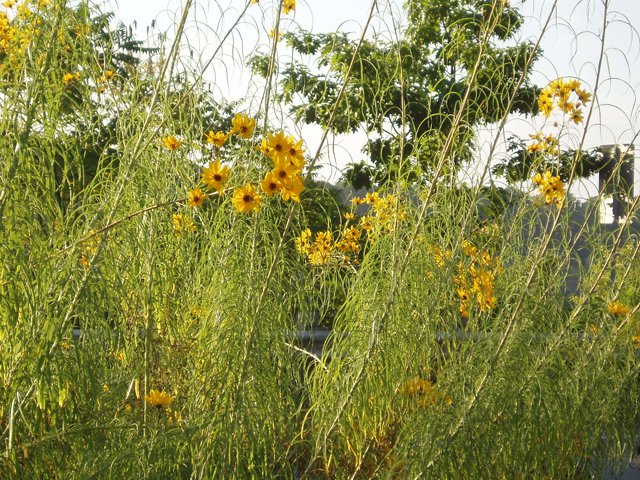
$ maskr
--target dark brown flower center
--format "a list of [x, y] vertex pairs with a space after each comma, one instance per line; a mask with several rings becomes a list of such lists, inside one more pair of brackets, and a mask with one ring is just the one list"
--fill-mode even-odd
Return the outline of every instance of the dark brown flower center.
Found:
[[286, 171], [282, 170], [281, 170], [278, 172], [278, 176], [281, 178], [286, 178], [287, 176], [287, 175]]
[[283, 150], [283, 147], [282, 146], [278, 144], [278, 145], [275, 146], [275, 150], [279, 152]]
[[251, 195], [246, 195], [243, 197], [243, 201], [246, 203], [248, 203], [252, 202], [253, 198]]
[[278, 186], [275, 182], [273, 182], [269, 184], [269, 188], [272, 190], [276, 190]]
[[216, 182], [220, 182], [222, 180], [222, 176], [218, 174], [215, 174], [217, 175], [213, 175], [215, 176], [213, 177]]

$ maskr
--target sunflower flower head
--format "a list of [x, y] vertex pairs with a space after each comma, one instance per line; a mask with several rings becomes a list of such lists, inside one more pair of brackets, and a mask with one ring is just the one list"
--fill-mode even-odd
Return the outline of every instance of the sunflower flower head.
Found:
[[283, 13], [288, 14], [292, 11], [290, 10], [295, 10], [296, 4], [296, 0], [284, 0], [283, 5]]
[[174, 401], [174, 397], [166, 394], [164, 390], [160, 391], [159, 390], [151, 389], [149, 395], [145, 395], [145, 400], [153, 406], [165, 406], [170, 405]]
[[243, 114], [238, 113], [234, 119], [232, 119], [232, 128], [229, 134], [236, 134], [244, 138], [250, 138], [253, 133], [255, 126], [255, 119]]
[[222, 131], [214, 132], [211, 130], [209, 133], [205, 134], [206, 139], [208, 143], [212, 144], [219, 148], [223, 146], [227, 140], [230, 134], [226, 134]]
[[268, 172], [265, 177], [265, 178], [260, 184], [261, 190], [269, 196], [272, 196], [277, 193], [281, 191], [282, 187], [278, 179], [273, 172]]
[[300, 172], [295, 166], [281, 162], [276, 162], [275, 167], [272, 172], [282, 186], [289, 185], [293, 182], [293, 178]]
[[300, 196], [301, 192], [305, 190], [304, 184], [300, 178], [296, 174], [290, 182], [282, 185], [282, 197], [285, 202], [291, 199], [299, 203], [300, 201]]
[[249, 183], [241, 187], [236, 187], [236, 189], [232, 199], [238, 213], [247, 213], [253, 211], [259, 211], [262, 200], [262, 196], [256, 194], [254, 186]]
[[274, 163], [284, 162], [288, 158], [290, 149], [294, 147], [290, 137], [285, 136], [284, 132], [282, 131], [274, 135], [270, 133], [268, 136], [268, 141], [267, 145], [269, 149], [269, 155], [274, 161]]
[[200, 206], [203, 204], [205, 196], [200, 188], [196, 187], [196, 188], [190, 190], [187, 198], [189, 207], [193, 207]]
[[609, 312], [616, 316], [618, 316], [625, 315], [629, 313], [629, 307], [626, 305], [616, 301], [608, 303], [608, 308]]
[[169, 137], [162, 138], [162, 143], [164, 147], [173, 151], [174, 151], [182, 145], [182, 141], [177, 139], [172, 135], [167, 136]]
[[303, 155], [306, 150], [302, 149], [303, 140], [301, 138], [297, 143], [292, 135], [290, 138], [289, 138], [290, 145], [291, 145], [287, 153], [287, 157], [293, 165], [300, 169], [306, 165], [306, 162]]
[[219, 158], [216, 162], [209, 162], [208, 167], [203, 167], [202, 179], [209, 189], [215, 189], [220, 195], [222, 192], [223, 184], [227, 179], [231, 171], [229, 167], [225, 166], [221, 166]]

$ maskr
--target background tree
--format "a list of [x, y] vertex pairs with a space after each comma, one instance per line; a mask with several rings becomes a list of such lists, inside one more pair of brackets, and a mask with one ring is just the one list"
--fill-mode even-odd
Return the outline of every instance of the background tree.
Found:
[[[350, 80], [331, 129], [336, 133], [354, 132], [362, 127], [370, 138], [365, 147], [370, 163], [351, 164], [343, 176], [354, 188], [369, 187], [396, 179], [400, 168], [408, 180], [417, 181], [433, 173], [434, 159], [451, 129], [453, 119], [467, 90], [471, 88], [469, 104], [465, 109], [455, 148], [446, 172], [451, 172], [473, 157], [474, 126], [494, 122], [507, 114], [516, 112], [527, 114], [537, 111], [536, 89], [529, 81], [525, 66], [533, 48], [529, 42], [514, 42], [514, 35], [522, 26], [522, 16], [507, 2], [498, 2], [498, 11], [492, 11], [492, 3], [485, 0], [421, 0], [407, 2], [408, 26], [395, 43], [376, 36], [364, 42], [356, 60], [356, 75]], [[306, 61], [293, 60], [282, 70], [280, 100], [288, 104], [298, 120], [326, 127], [346, 70], [351, 62], [357, 44], [345, 33], [315, 34], [302, 31], [285, 33], [286, 42]], [[468, 76], [477, 58], [489, 19], [498, 16], [481, 59], [480, 69], [474, 84], [470, 86]], [[254, 71], [263, 76], [267, 75], [268, 56], [258, 54], [249, 61]], [[321, 71], [312, 71], [307, 65], [314, 56]], [[521, 88], [516, 91], [518, 80], [523, 74], [525, 78]], [[508, 100], [515, 92], [515, 102], [508, 106]], [[399, 158], [406, 160], [400, 165]]]

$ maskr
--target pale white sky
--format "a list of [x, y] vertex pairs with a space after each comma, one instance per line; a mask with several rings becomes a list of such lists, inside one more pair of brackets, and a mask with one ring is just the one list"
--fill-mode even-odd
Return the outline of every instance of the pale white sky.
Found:
[[[636, 96], [640, 82], [640, 39], [633, 25], [640, 25], [640, 0], [610, 0], [605, 57], [596, 107], [584, 146], [630, 142], [640, 127], [638, 100]], [[558, 9], [541, 44], [546, 56], [535, 65], [534, 82], [541, 86], [558, 77], [578, 77], [589, 90], [593, 91], [599, 55], [604, 10], [602, 0], [559, 0]], [[260, 84], [252, 82], [248, 70], [239, 60], [258, 49], [267, 50], [268, 31], [273, 25], [276, 0], [260, 0], [258, 4], [251, 5], [246, 16], [226, 42], [217, 60], [207, 70], [205, 78], [215, 83], [222, 99], [259, 98]], [[303, 28], [317, 33], [335, 31], [351, 32], [355, 38], [360, 33], [371, 4], [370, 0], [341, 0], [299, 1], [294, 15], [283, 16], [281, 30]], [[192, 49], [195, 58], [207, 58], [218, 45], [221, 38], [236, 20], [246, 3], [240, 0], [196, 1], [187, 29], [185, 55]], [[182, 11], [183, 0], [112, 0], [104, 3], [103, 10], [113, 10], [126, 25], [137, 22], [136, 34], [140, 38], [157, 38], [158, 34], [165, 32], [170, 39]], [[333, 138], [323, 158], [325, 176], [334, 181], [340, 177], [340, 168], [349, 162], [366, 159], [360, 150], [366, 138], [364, 134]], [[552, 0], [512, 0], [513, 5], [520, 5], [525, 19], [522, 38], [536, 41], [552, 5]], [[390, 32], [394, 21], [403, 23], [402, 0], [379, 1], [378, 14], [371, 27], [375, 32]], [[502, 140], [513, 134], [524, 136], [542, 129], [546, 133], [557, 133], [551, 122], [528, 118], [514, 118], [508, 124]], [[292, 128], [298, 128], [297, 135], [303, 135], [309, 152], [315, 153], [321, 133], [317, 126], [294, 126], [284, 120]], [[481, 161], [469, 169], [468, 180], [472, 182], [477, 170], [486, 162], [487, 145], [493, 134], [490, 130], [482, 136]], [[572, 129], [562, 140], [566, 146], [576, 146], [583, 131], [581, 127]], [[584, 185], [572, 191], [581, 198], [594, 194], [597, 187]], [[283, 43], [278, 53], [283, 62], [290, 57], [291, 51]], [[157, 23], [154, 29], [147, 29], [153, 20]]]

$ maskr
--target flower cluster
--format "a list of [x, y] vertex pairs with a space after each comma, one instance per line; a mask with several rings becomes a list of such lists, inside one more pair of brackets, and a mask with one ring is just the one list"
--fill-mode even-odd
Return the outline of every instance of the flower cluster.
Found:
[[273, 162], [274, 168], [268, 173], [260, 184], [262, 191], [269, 196], [280, 193], [284, 201], [293, 200], [300, 203], [300, 193], [305, 189], [304, 184], [300, 176], [302, 169], [306, 164], [303, 155], [305, 151], [302, 147], [302, 140], [296, 141], [293, 136], [287, 136], [281, 131], [276, 134], [268, 134], [268, 137], [262, 139], [261, 145], [256, 148], [265, 154]]
[[[296, 240], [296, 248], [302, 254], [307, 255], [309, 263], [313, 265], [321, 265], [327, 263], [334, 253], [340, 252], [338, 259], [347, 262], [353, 260], [348, 254], [352, 254], [357, 255], [360, 251], [360, 246], [359, 241], [361, 237], [361, 230], [354, 227], [346, 227], [341, 233], [339, 240], [334, 243], [331, 231], [319, 232], [316, 235], [315, 242], [311, 242], [312, 232], [308, 229], [304, 230]], [[353, 261], [357, 261], [354, 257]]]
[[19, 67], [21, 59], [25, 57], [34, 35], [37, 36], [40, 34], [40, 29], [36, 27], [41, 24], [41, 19], [37, 17], [29, 6], [31, 4], [39, 10], [43, 10], [51, 4], [49, 0], [24, 0], [21, 4], [14, 0], [5, 0], [1, 5], [10, 11], [17, 6], [13, 21], [6, 12], [0, 12], [0, 57], [3, 57], [0, 63], [0, 77], [4, 77], [8, 71], [8, 66], [12, 65], [14, 69]]
[[538, 173], [530, 179], [536, 184], [539, 185], [540, 191], [545, 197], [545, 203], [551, 205], [555, 203], [559, 209], [562, 207], [564, 196], [564, 184], [560, 178], [560, 176], [552, 176], [551, 171], [546, 171], [542, 174]]
[[[548, 118], [554, 109], [558, 109], [569, 115], [569, 117], [576, 125], [580, 123], [584, 120], [581, 107], [586, 105], [591, 100], [591, 94], [580, 88], [582, 83], [578, 80], [563, 81], [563, 79], [559, 79], [552, 82], [544, 89], [541, 92], [538, 99], [538, 105], [541, 113]], [[572, 100], [572, 93], [576, 93]]]
[[628, 315], [629, 311], [629, 307], [626, 305], [616, 301], [608, 303], [608, 308], [609, 312], [616, 316]]
[[471, 259], [471, 265], [465, 266], [461, 261], [458, 266], [458, 274], [454, 280], [459, 285], [457, 292], [461, 302], [459, 309], [463, 316], [468, 317], [468, 308], [470, 303], [476, 303], [480, 308], [483, 313], [496, 307], [497, 298], [495, 295], [495, 283], [497, 274], [502, 273], [503, 269], [499, 265], [497, 257], [492, 257], [485, 251], [479, 252], [477, 248], [468, 241], [464, 240], [462, 245], [465, 255]]
[[82, 243], [82, 247], [83, 245], [80, 261], [85, 268], [89, 266], [89, 258], [95, 254], [100, 243], [100, 236], [96, 235], [94, 230], [90, 230], [90, 235], [93, 235], [87, 240]]
[[528, 151], [535, 154], [549, 154], [551, 155], [558, 154], [558, 149], [559, 143], [558, 139], [551, 134], [546, 136], [543, 136], [542, 132], [535, 135], [528, 135], [532, 138], [533, 142], [528, 148]]
[[[312, 241], [312, 233], [308, 228], [295, 240], [298, 252], [307, 256], [309, 263], [313, 265], [324, 265], [332, 258], [338, 261], [351, 262], [357, 262], [357, 256], [361, 250], [361, 243], [366, 232], [366, 237], [372, 244], [383, 235], [394, 231], [396, 221], [406, 219], [406, 212], [399, 207], [397, 198], [393, 195], [389, 195], [382, 197], [377, 193], [367, 193], [365, 198], [354, 198], [351, 202], [355, 205], [368, 204], [372, 206], [373, 213], [360, 217], [358, 226], [347, 226], [340, 232], [336, 241], [333, 240], [333, 234], [329, 231], [316, 233], [315, 241]], [[345, 213], [347, 223], [356, 219], [355, 213]]]
[[62, 80], [66, 87], [77, 82], [80, 81], [81, 77], [80, 73], [76, 71], [77, 72], [71, 73], [67, 73], [63, 75]]
[[367, 234], [369, 241], [373, 243], [384, 234], [394, 232], [396, 225], [396, 221], [406, 220], [406, 212], [400, 208], [398, 198], [394, 195], [379, 196], [377, 192], [372, 193], [367, 193], [366, 197], [352, 199], [351, 202], [355, 205], [367, 204], [372, 206], [373, 212], [361, 217], [360, 222], [360, 226]]
[[190, 219], [186, 216], [182, 214], [173, 214], [173, 229], [174, 235], [179, 236], [182, 232], [186, 232], [195, 231], [196, 227]]
[[[264, 153], [273, 163], [273, 169], [267, 173], [263, 180], [259, 185], [263, 192], [270, 197], [279, 193], [285, 201], [292, 200], [300, 203], [300, 195], [305, 189], [304, 182], [300, 176], [303, 168], [307, 164], [304, 158], [303, 139], [296, 141], [293, 136], [287, 136], [283, 131], [263, 137], [261, 144], [255, 148]], [[205, 135], [206, 141], [219, 149], [223, 147], [230, 136], [235, 135], [244, 138], [251, 138], [255, 127], [255, 119], [243, 114], [239, 113], [232, 120], [232, 127], [229, 132], [215, 131], [211, 130]], [[232, 202], [239, 213], [247, 213], [253, 211], [259, 211], [262, 201], [262, 195], [257, 194], [254, 184], [248, 183], [243, 186], [236, 187], [232, 198]], [[229, 177], [231, 170], [228, 166], [223, 165], [218, 158], [215, 162], [210, 161], [208, 166], [202, 168], [202, 181], [209, 190], [216, 190], [218, 194], [222, 195], [225, 183]], [[194, 207], [202, 205], [207, 194], [197, 187], [190, 190], [187, 198], [189, 206]], [[162, 140], [163, 145], [170, 150], [176, 150], [183, 142], [170, 135]]]
[[109, 82], [115, 78], [116, 74], [113, 70], [106, 70], [103, 76], [98, 78], [97, 78], [96, 82], [99, 86], [100, 84], [99, 91], [102, 94], [105, 90], [105, 86], [102, 84], [105, 84]]
[[419, 407], [423, 408], [433, 404], [437, 404], [444, 403], [451, 404], [451, 398], [443, 393], [438, 387], [438, 386], [420, 378], [417, 378], [406, 381], [403, 386], [398, 388], [397, 392], [409, 397], [414, 397], [417, 399]]

